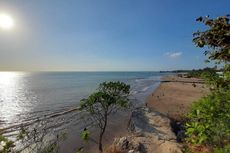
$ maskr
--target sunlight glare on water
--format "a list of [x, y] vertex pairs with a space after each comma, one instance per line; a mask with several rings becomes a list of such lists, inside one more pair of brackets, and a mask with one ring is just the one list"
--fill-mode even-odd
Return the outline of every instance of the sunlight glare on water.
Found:
[[[6, 128], [22, 124], [32, 123], [37, 120], [42, 120], [45, 118], [52, 116], [56, 114], [60, 114], [78, 106], [81, 99], [86, 97], [96, 90], [99, 84], [104, 81], [121, 81], [131, 85], [131, 89], [132, 99], [134, 99], [134, 105], [143, 105], [145, 97], [147, 97], [158, 84], [160, 78], [163, 74], [156, 72], [0, 72], [0, 130]], [[77, 113], [64, 114], [57, 117], [52, 117], [52, 119], [56, 125], [52, 127], [65, 128], [71, 125], [73, 118], [69, 116], [75, 115], [76, 119], [78, 117]]]
[[0, 72], [0, 122], [11, 123], [16, 123], [17, 121], [17, 115], [22, 113], [26, 112], [24, 105], [25, 105], [26, 101], [26, 96], [24, 90], [25, 90], [23, 81], [22, 79], [25, 74], [26, 73], [18, 72]]

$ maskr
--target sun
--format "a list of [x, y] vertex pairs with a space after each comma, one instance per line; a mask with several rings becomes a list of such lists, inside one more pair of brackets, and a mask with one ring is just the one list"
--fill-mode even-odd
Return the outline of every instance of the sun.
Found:
[[0, 14], [0, 28], [4, 30], [8, 30], [12, 29], [13, 25], [14, 27], [14, 22], [11, 16], [10, 16], [6, 14]]

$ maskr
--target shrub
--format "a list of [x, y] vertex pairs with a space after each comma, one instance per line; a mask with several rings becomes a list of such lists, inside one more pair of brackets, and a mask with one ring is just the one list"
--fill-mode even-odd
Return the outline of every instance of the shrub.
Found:
[[201, 17], [196, 20], [203, 23], [209, 28], [207, 30], [194, 33], [194, 37], [193, 41], [197, 46], [201, 48], [205, 47], [209, 48], [203, 53], [208, 56], [209, 61], [215, 61], [216, 65], [217, 64], [223, 63], [223, 74], [221, 77], [210, 71], [208, 73], [206, 72], [201, 75], [212, 88], [214, 89], [210, 95], [202, 98], [192, 106], [192, 109], [188, 116], [188, 121], [186, 124], [186, 133], [188, 137], [187, 140], [188, 141], [195, 144], [207, 144], [215, 148], [215, 153], [225, 153], [230, 152], [230, 92], [230, 67], [229, 63], [230, 59], [230, 41], [229, 32], [230, 30], [229, 15], [211, 19], [208, 17]]
[[13, 141], [12, 141], [5, 137], [1, 135], [0, 136], [0, 152], [2, 153], [6, 153], [11, 152], [14, 146], [15, 146]]
[[222, 148], [217, 148], [213, 151], [216, 153], [230, 153], [230, 144], [228, 145], [227, 145]]
[[206, 97], [201, 98], [198, 102], [194, 103], [194, 104], [191, 111], [188, 115], [188, 121], [186, 124], [186, 133], [188, 137], [187, 140], [192, 143], [199, 144], [207, 144], [215, 146], [222, 147], [227, 144], [230, 143], [230, 91], [228, 90], [226, 91], [216, 92]]

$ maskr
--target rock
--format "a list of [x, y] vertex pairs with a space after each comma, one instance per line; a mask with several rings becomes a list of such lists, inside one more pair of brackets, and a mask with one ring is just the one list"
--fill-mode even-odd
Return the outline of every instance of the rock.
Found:
[[138, 143], [132, 142], [129, 140], [127, 140], [131, 138], [123, 137], [122, 138], [116, 139], [115, 139], [114, 143], [113, 143], [115, 147], [119, 150], [123, 152], [132, 153], [139, 153], [140, 148], [140, 144]]
[[134, 150], [129, 150], [128, 153], [134, 153]]
[[124, 150], [128, 149], [129, 142], [126, 137], [121, 137], [123, 138], [118, 139], [117, 146], [120, 146], [118, 147], [122, 150]]
[[129, 124], [129, 129], [131, 133], [129, 136], [120, 138], [115, 140], [113, 144], [117, 148], [123, 152], [130, 153], [182, 153], [181, 149], [181, 145], [177, 143], [175, 134], [172, 130], [169, 118], [161, 114], [146, 107], [141, 107], [143, 108], [139, 108], [132, 112], [132, 113]]

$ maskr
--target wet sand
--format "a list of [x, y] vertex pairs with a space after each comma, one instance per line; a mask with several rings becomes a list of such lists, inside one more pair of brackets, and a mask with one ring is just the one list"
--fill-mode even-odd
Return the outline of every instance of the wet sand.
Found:
[[162, 81], [160, 85], [147, 99], [146, 105], [151, 108], [162, 113], [167, 115], [171, 118], [177, 120], [181, 120], [183, 117], [189, 110], [193, 102], [197, 100], [201, 97], [209, 93], [208, 89], [205, 85], [203, 80], [195, 78], [183, 78], [175, 76], [169, 76], [162, 78]]
[[[98, 144], [97, 144], [99, 136], [99, 131], [100, 129], [96, 127], [93, 127], [89, 129], [90, 133], [90, 138], [87, 142], [82, 140], [80, 136], [80, 132], [82, 132], [73, 127], [69, 130], [70, 135], [68, 135], [68, 137], [65, 141], [61, 143], [60, 150], [60, 152], [71, 153], [76, 152], [78, 149], [83, 147], [84, 153], [98, 153]], [[105, 133], [103, 137], [103, 148], [105, 149], [109, 147], [113, 142], [115, 138], [124, 136], [128, 134], [128, 129], [127, 131], [128, 124], [128, 120], [129, 122], [131, 112], [130, 111], [126, 111], [124, 112], [120, 112], [116, 114], [109, 117], [108, 121], [108, 125], [106, 129]], [[82, 126], [82, 130], [84, 127], [86, 126]], [[84, 125], [84, 123], [81, 124]]]

